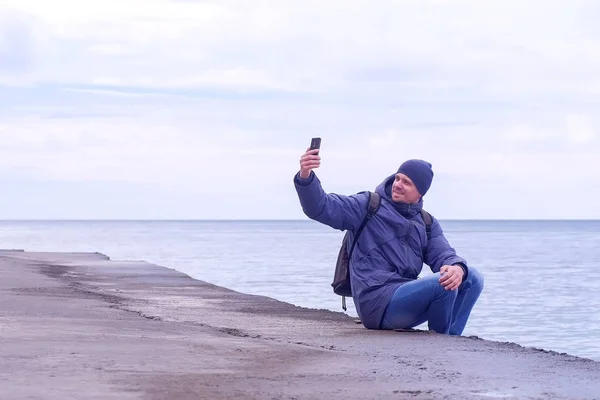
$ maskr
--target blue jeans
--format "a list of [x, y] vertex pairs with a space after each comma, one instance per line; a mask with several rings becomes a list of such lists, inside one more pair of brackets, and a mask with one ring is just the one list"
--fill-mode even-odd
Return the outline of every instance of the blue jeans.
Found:
[[438, 273], [406, 283], [397, 289], [387, 307], [381, 322], [380, 329], [403, 329], [412, 328], [428, 321], [429, 329], [438, 333], [454, 335], [461, 335], [465, 327], [471, 311], [483, 289], [484, 283], [483, 275], [474, 268], [470, 267], [467, 279], [463, 281], [457, 290], [446, 290], [439, 282], [440, 274]]

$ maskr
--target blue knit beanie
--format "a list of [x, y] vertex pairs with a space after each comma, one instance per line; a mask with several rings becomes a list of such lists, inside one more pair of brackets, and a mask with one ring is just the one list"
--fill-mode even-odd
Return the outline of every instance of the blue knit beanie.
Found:
[[403, 174], [409, 177], [415, 185], [422, 197], [426, 194], [430, 187], [433, 179], [434, 174], [430, 163], [423, 160], [412, 159], [406, 161], [399, 167], [398, 172]]

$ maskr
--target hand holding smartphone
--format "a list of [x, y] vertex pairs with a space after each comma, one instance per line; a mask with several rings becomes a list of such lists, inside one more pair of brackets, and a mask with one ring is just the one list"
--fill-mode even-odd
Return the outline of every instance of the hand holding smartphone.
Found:
[[300, 177], [304, 179], [308, 178], [312, 170], [320, 166], [320, 157], [317, 151], [316, 154], [312, 151], [315, 150], [320, 150], [321, 142], [321, 138], [316, 137], [311, 139], [311, 143], [309, 148], [305, 154], [301, 157], [300, 162]]

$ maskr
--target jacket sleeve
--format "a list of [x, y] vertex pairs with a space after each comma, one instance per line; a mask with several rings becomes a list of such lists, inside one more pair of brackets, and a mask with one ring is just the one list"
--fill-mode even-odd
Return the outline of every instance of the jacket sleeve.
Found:
[[319, 180], [312, 171], [310, 177], [305, 179], [300, 178], [298, 173], [294, 178], [294, 183], [303, 211], [309, 218], [339, 230], [354, 230], [359, 227], [367, 212], [368, 193], [361, 193], [349, 196], [325, 193]]
[[465, 273], [463, 279], [465, 279], [468, 275], [468, 268], [466, 260], [457, 255], [454, 248], [449, 244], [437, 219], [433, 218], [431, 229], [431, 238], [428, 243], [424, 253], [424, 261], [431, 269], [435, 273], [439, 272], [442, 266], [447, 265], [460, 265], [463, 269]]

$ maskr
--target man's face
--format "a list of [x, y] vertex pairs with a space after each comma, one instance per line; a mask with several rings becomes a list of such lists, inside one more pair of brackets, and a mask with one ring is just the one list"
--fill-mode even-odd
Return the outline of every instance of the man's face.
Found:
[[418, 203], [421, 197], [421, 196], [416, 187], [410, 178], [402, 173], [399, 173], [395, 175], [395, 180], [392, 187], [392, 200], [395, 202], [400, 202], [404, 203], [413, 204]]

